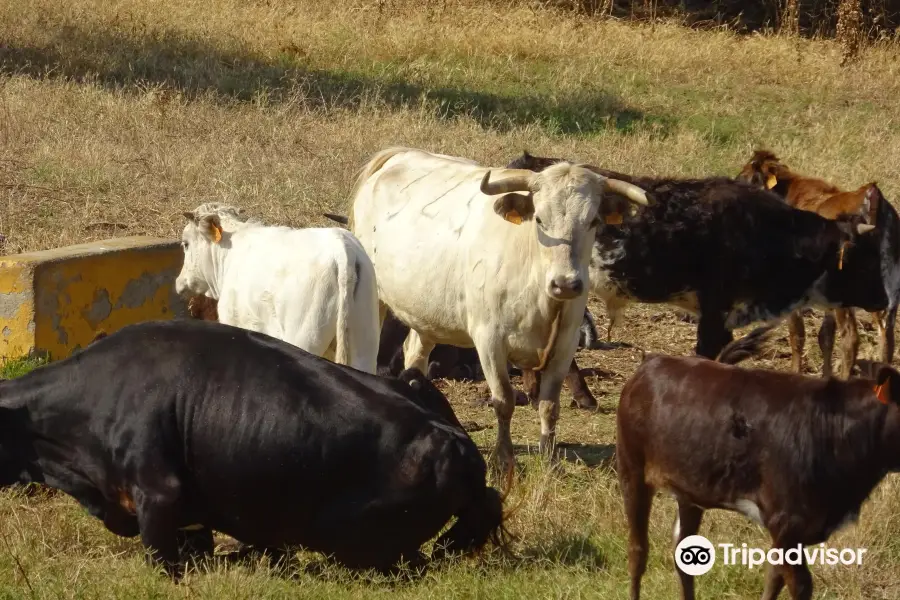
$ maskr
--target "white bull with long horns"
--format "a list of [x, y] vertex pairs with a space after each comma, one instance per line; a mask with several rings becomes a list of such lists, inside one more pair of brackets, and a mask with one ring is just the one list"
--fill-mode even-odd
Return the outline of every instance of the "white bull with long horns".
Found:
[[588, 266], [596, 228], [610, 209], [604, 195], [615, 192], [640, 205], [648, 203], [644, 191], [628, 183], [606, 178], [582, 167], [564, 161], [539, 173], [514, 169], [490, 169], [468, 160], [406, 148], [389, 148], [374, 155], [362, 169], [352, 192], [351, 227], [375, 265], [382, 318], [387, 307], [412, 329], [404, 345], [406, 367], [416, 367], [424, 372], [430, 352], [437, 343], [476, 348], [490, 389], [498, 424], [495, 465], [505, 469], [514, 464], [510, 425], [516, 398], [507, 373], [507, 360], [524, 369], [542, 370], [538, 407], [541, 423], [540, 448], [547, 453], [553, 448], [561, 385], [577, 348], [578, 334], [587, 301]]

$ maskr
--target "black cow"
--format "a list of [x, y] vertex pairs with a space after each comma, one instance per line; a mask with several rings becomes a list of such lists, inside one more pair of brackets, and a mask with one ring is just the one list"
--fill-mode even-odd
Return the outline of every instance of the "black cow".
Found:
[[[589, 166], [602, 175], [627, 181], [644, 189], [657, 201], [633, 214], [623, 214], [621, 223], [599, 226], [590, 268], [591, 290], [605, 301], [612, 323], [617, 312], [630, 302], [671, 303], [699, 317], [696, 354], [713, 359], [732, 338], [732, 330], [759, 321], [774, 321], [786, 317], [791, 311], [808, 306], [833, 307], [857, 307], [872, 311], [886, 308], [887, 298], [880, 270], [879, 247], [887, 232], [863, 223], [860, 215], [844, 215], [833, 221], [789, 206], [773, 193], [726, 177], [687, 179], [635, 177]], [[543, 169], [557, 159], [535, 157], [525, 154], [512, 163], [519, 168]]]
[[474, 443], [462, 429], [445, 397], [417, 370], [404, 371], [399, 379], [381, 378], [314, 356], [292, 345], [262, 334], [209, 321], [178, 320], [131, 325], [99, 339], [70, 358], [44, 366], [18, 379], [0, 382], [0, 486], [37, 481], [70, 494], [114, 533], [128, 537], [139, 535], [152, 557], [177, 578], [182, 569], [181, 557], [211, 553], [214, 528], [254, 547], [274, 549], [295, 545], [329, 554], [350, 568], [390, 569], [400, 561], [422, 562], [419, 546], [437, 534], [453, 515], [458, 521], [437, 540], [438, 553], [475, 550], [491, 539], [502, 545], [502, 495], [485, 484], [486, 464]]

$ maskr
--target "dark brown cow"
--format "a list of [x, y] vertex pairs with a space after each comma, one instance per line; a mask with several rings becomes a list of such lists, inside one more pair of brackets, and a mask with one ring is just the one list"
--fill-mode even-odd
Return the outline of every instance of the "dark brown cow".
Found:
[[[678, 505], [674, 544], [698, 532], [705, 509], [722, 509], [739, 512], [763, 525], [771, 535], [773, 548], [786, 549], [823, 543], [844, 523], [854, 520], [863, 502], [888, 472], [900, 470], [900, 373], [884, 365], [863, 364], [861, 370], [874, 376], [847, 381], [731, 366], [760, 349], [765, 336], [758, 334], [728, 344], [717, 361], [694, 357], [648, 355], [622, 390], [617, 416], [617, 453], [618, 473], [629, 526], [628, 557], [632, 600], [638, 600], [648, 552], [648, 520], [655, 491], [664, 490], [674, 495]], [[774, 600], [786, 584], [794, 600], [812, 597], [812, 578], [805, 562], [769, 567], [763, 600]], [[683, 599], [694, 599], [693, 577], [679, 571]]]
[[[773, 191], [793, 207], [813, 212], [830, 219], [835, 219], [842, 214], [861, 214], [867, 223], [881, 227], [878, 216], [880, 212], [896, 219], [896, 214], [875, 183], [868, 183], [853, 191], [844, 191], [821, 179], [800, 175], [792, 171], [774, 154], [767, 150], [757, 150], [736, 178]], [[832, 354], [836, 327], [841, 332], [842, 378], [848, 378], [858, 353], [859, 339], [854, 309], [825, 310], [825, 318], [818, 334], [818, 339], [823, 359], [823, 377], [832, 375]], [[793, 371], [801, 373], [804, 369], [805, 330], [801, 312], [795, 311], [788, 318]], [[872, 312], [872, 320], [879, 332], [880, 359], [890, 364], [893, 354], [893, 334], [894, 316], [888, 325], [889, 310]], [[898, 249], [893, 249], [895, 263]]]

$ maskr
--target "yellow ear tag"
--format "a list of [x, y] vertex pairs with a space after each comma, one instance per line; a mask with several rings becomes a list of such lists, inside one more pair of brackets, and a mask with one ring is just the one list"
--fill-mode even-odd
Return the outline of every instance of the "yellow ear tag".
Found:
[[611, 225], [617, 225], [623, 223], [623, 217], [621, 213], [613, 213], [605, 216], [605, 223]]
[[889, 402], [890, 391], [889, 384], [889, 378], [882, 384], [873, 388], [879, 401], [884, 404], [888, 404]]
[[504, 218], [508, 221], [515, 224], [521, 224], [523, 220], [521, 216], [517, 211], [513, 209], [506, 213]]
[[770, 189], [774, 188], [777, 184], [777, 178], [773, 175], [769, 175], [766, 182], [766, 189]]
[[838, 269], [842, 271], [842, 266], [845, 248], [846, 248], [846, 244], [842, 244], [840, 248], [839, 256]]
[[213, 224], [212, 226], [213, 232], [213, 236], [214, 242], [218, 243], [221, 241], [222, 237], [222, 228], [217, 225]]

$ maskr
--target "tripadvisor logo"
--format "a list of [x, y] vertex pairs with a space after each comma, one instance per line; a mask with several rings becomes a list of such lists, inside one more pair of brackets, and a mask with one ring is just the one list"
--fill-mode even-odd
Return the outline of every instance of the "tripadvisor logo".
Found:
[[[757, 548], [751, 548], [744, 544], [739, 547], [729, 543], [718, 544], [723, 565], [741, 565], [751, 569], [762, 566], [767, 563], [771, 565], [799, 565], [805, 562], [810, 565], [861, 565], [863, 557], [868, 550], [864, 548], [827, 548], [823, 543], [815, 547], [804, 547], [800, 544], [786, 549], [772, 548], [767, 551]], [[686, 574], [694, 576], [705, 574], [713, 567], [716, 561], [716, 549], [708, 539], [699, 535], [685, 537], [675, 548], [675, 559], [677, 567]]]
[[706, 538], [699, 535], [692, 535], [684, 538], [677, 546], [675, 550], [675, 559], [677, 567], [686, 574], [694, 576], [705, 574], [715, 565], [716, 555], [714, 545]]

